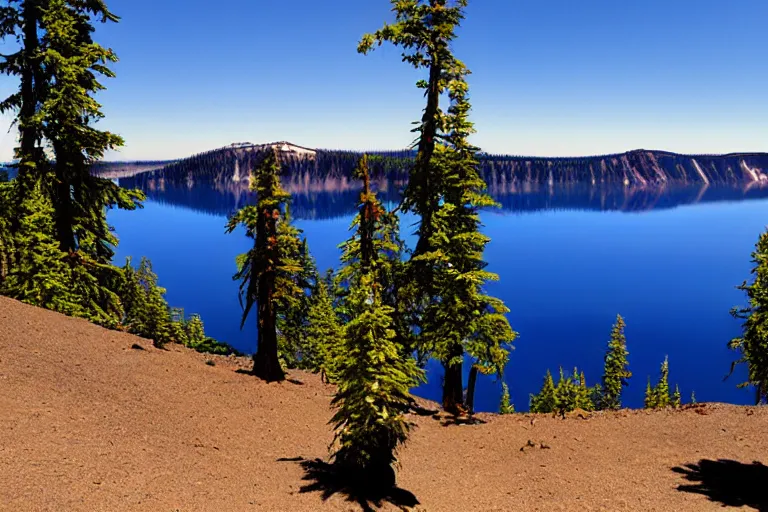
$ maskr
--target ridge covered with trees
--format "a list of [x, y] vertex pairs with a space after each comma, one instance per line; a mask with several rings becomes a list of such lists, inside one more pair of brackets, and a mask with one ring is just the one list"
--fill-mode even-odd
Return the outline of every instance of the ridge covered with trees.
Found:
[[[584, 184], [593, 185], [610, 184], [652, 186], [671, 184], [723, 184], [768, 183], [768, 153], [739, 153], [723, 155], [686, 155], [654, 150], [634, 150], [612, 155], [573, 157], [531, 157], [478, 153], [476, 157], [480, 174], [491, 188], [506, 187], [516, 184]], [[188, 180], [217, 183], [238, 180], [247, 175], [242, 171], [252, 168], [264, 150], [263, 146], [243, 147], [230, 146], [213, 150], [160, 166], [155, 175], [173, 183], [184, 183]], [[298, 175], [307, 175], [312, 179], [328, 177], [352, 177], [357, 161], [364, 152], [333, 150], [317, 150], [314, 155], [292, 154], [282, 158], [282, 175], [289, 178]], [[397, 180], [406, 178], [410, 167], [415, 161], [415, 152], [410, 150], [367, 152], [371, 160], [371, 175], [376, 178], [383, 176]], [[106, 175], [111, 166], [105, 163], [104, 169], [95, 171]]]

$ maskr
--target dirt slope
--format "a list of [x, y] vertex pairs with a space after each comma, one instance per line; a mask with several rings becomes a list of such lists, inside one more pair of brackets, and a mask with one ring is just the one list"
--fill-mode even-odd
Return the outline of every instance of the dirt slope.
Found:
[[[291, 374], [304, 383], [266, 384], [236, 370], [248, 362], [231, 358], [211, 358], [177, 347], [161, 352], [145, 340], [0, 298], [0, 511], [282, 511], [361, 510], [321, 467], [307, 470], [295, 459], [325, 458], [333, 434], [328, 426], [330, 389], [313, 375]], [[403, 454], [398, 478], [401, 489], [380, 501], [384, 510], [418, 502], [413, 509], [433, 511], [522, 511], [591, 510], [692, 511], [721, 510], [724, 504], [768, 511], [765, 489], [768, 469], [751, 461], [768, 459], [768, 413], [761, 409], [711, 404], [701, 409], [659, 413], [629, 412], [567, 420], [519, 415], [507, 417], [481, 416], [488, 423], [471, 426], [448, 425], [430, 416], [413, 418], [419, 424]], [[698, 486], [696, 493], [677, 489], [680, 485]], [[692, 468], [673, 470], [692, 463]]]

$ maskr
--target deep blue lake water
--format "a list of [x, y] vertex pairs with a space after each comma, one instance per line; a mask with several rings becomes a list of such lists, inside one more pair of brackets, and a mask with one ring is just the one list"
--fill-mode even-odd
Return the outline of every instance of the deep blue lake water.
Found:
[[[589, 386], [601, 379], [604, 351], [617, 313], [625, 317], [632, 380], [624, 395], [625, 406], [641, 407], [647, 378], [656, 381], [661, 361], [669, 355], [671, 385], [679, 384], [685, 402], [695, 390], [697, 400], [752, 404], [754, 392], [735, 387], [746, 375], [742, 368], [724, 381], [735, 355], [726, 348], [727, 341], [739, 333], [739, 322], [729, 315], [730, 307], [743, 304], [746, 298], [735, 287], [750, 276], [750, 253], [768, 221], [768, 190], [685, 188], [661, 190], [638, 190], [571, 187], [567, 189], [492, 190], [503, 208], [483, 213], [484, 231], [493, 239], [485, 251], [490, 270], [500, 275], [500, 282], [489, 284], [489, 291], [507, 302], [511, 324], [519, 334], [504, 377], [517, 410], [528, 410], [529, 394], [538, 391], [547, 368], [584, 369]], [[255, 319], [239, 330], [241, 312], [234, 280], [235, 256], [247, 250], [251, 243], [241, 232], [225, 235], [226, 215], [249, 199], [247, 194], [198, 184], [189, 187], [145, 186], [148, 196], [144, 209], [134, 212], [113, 211], [109, 216], [120, 238], [116, 264], [122, 264], [126, 256], [150, 258], [171, 305], [202, 315], [208, 334], [248, 353], [255, 351]], [[348, 237], [357, 194], [354, 185], [342, 191], [320, 186], [295, 190], [293, 210], [297, 225], [303, 229], [321, 270], [338, 265], [338, 245]], [[481, 411], [497, 411], [501, 384], [491, 377], [479, 378], [475, 407]], [[415, 391], [420, 396], [439, 400], [441, 371], [438, 364], [428, 366], [429, 382]], [[391, 202], [397, 201], [397, 187], [389, 183], [380, 195]], [[402, 220], [403, 234], [410, 231], [411, 218]], [[120, 184], [135, 186], [129, 178]]]

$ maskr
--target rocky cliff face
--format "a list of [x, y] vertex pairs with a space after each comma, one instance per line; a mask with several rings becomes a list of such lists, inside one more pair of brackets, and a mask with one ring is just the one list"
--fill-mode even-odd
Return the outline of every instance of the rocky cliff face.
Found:
[[594, 184], [603, 183], [635, 185], [682, 184], [729, 184], [756, 182], [768, 182], [768, 153], [717, 155], [681, 155], [662, 151], [636, 150], [621, 154], [590, 157], [566, 158], [536, 158], [487, 155], [482, 158], [481, 163], [486, 179], [490, 184], [507, 182], [520, 183], [550, 183], [569, 184], [579, 183]]
[[[768, 183], [768, 153], [751, 153], [720, 155], [684, 155], [654, 150], [636, 150], [621, 154], [587, 157], [561, 158], [531, 157], [480, 154], [480, 165], [483, 175], [491, 187], [521, 186], [525, 184], [618, 184], [638, 186], [649, 186], [667, 184], [725, 184]], [[352, 178], [360, 152], [309, 149], [286, 142], [259, 145], [240, 143], [197, 155], [153, 169], [157, 176], [171, 182], [192, 184], [197, 181], [213, 183], [237, 183], [248, 180], [250, 169], [258, 164], [267, 149], [274, 147], [281, 152], [285, 176], [298, 176], [344, 178]], [[413, 160], [413, 151], [370, 152], [373, 174], [393, 179], [404, 179]]]

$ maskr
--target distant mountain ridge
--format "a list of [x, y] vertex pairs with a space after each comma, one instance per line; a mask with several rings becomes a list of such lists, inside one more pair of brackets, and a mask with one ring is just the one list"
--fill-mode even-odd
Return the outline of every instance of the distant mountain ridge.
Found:
[[[532, 157], [479, 153], [480, 170], [489, 185], [533, 184], [550, 184], [601, 183], [649, 186], [669, 183], [680, 184], [723, 184], [768, 183], [768, 153], [733, 153], [721, 155], [687, 155], [664, 151], [639, 149], [622, 153], [594, 156], [570, 157]], [[352, 178], [361, 151], [313, 149], [284, 141], [261, 144], [246, 142], [236, 143], [176, 161], [124, 164], [135, 167], [122, 176], [116, 176], [118, 162], [101, 163], [94, 168], [97, 174], [111, 177], [119, 177], [152, 171], [158, 176], [175, 183], [202, 181], [218, 183], [239, 182], [248, 179], [250, 171], [260, 160], [268, 148], [276, 148], [282, 155], [284, 174], [292, 179], [303, 175], [312, 178], [324, 176]], [[415, 155], [414, 150], [369, 151], [373, 174], [396, 179], [405, 178]]]

